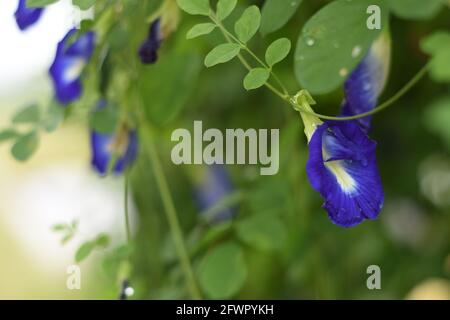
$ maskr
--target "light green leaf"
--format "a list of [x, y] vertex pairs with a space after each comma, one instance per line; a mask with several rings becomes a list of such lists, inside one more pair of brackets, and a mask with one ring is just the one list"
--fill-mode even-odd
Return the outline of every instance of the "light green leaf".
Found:
[[240, 45], [233, 43], [223, 44], [219, 45], [210, 51], [206, 57], [204, 63], [206, 67], [211, 67], [215, 65], [227, 62], [231, 60], [239, 54], [240, 50]]
[[258, 215], [254, 215], [251, 217], [237, 223], [236, 228], [237, 234], [240, 240], [251, 246], [253, 246], [259, 249], [268, 250], [272, 250], [281, 249], [286, 243], [286, 227], [277, 216], [272, 213], [270, 214]]
[[302, 0], [266, 0], [262, 9], [261, 31], [264, 35], [275, 31], [283, 27], [293, 16], [298, 9], [300, 4], [301, 4]]
[[189, 14], [194, 15], [209, 15], [210, 11], [209, 0], [177, 0], [177, 4], [181, 9]]
[[191, 39], [196, 37], [208, 34], [212, 32], [216, 27], [216, 25], [212, 23], [201, 23], [203, 24], [198, 24], [191, 28], [188, 32], [186, 37], [188, 38], [186, 39]]
[[9, 128], [7, 129], [3, 129], [5, 130], [0, 131], [0, 142], [7, 141], [5, 140], [10, 140], [18, 137], [19, 135], [19, 134], [15, 129]]
[[26, 3], [27, 7], [32, 8], [39, 7], [43, 7], [45, 6], [56, 2], [60, 0], [26, 0]]
[[239, 245], [233, 242], [228, 242], [217, 247], [206, 255], [201, 263], [199, 273], [199, 284], [208, 297], [214, 299], [225, 299], [233, 297], [243, 286], [247, 276], [247, 270], [242, 250]]
[[65, 110], [62, 106], [58, 105], [55, 103], [51, 103], [51, 105], [49, 106], [44, 118], [41, 122], [42, 127], [48, 132], [52, 132], [57, 129], [60, 123], [64, 120], [64, 116]]
[[409, 19], [416, 19], [418, 20], [431, 18], [437, 14], [444, 4], [444, 0], [388, 0], [387, 2], [390, 9], [394, 14], [402, 18]]
[[97, 246], [105, 248], [109, 245], [110, 240], [108, 235], [103, 233], [98, 235], [95, 241], [96, 246]]
[[280, 62], [286, 58], [289, 53], [291, 49], [291, 43], [289, 39], [285, 38], [281, 38], [273, 42], [268, 48], [266, 52], [265, 57], [266, 61], [269, 66], [272, 66]]
[[83, 260], [89, 256], [96, 246], [96, 242], [92, 241], [87, 241], [80, 246], [76, 252], [75, 257], [75, 262], [78, 263], [82, 262]]
[[422, 50], [431, 55], [432, 56], [430, 64], [430, 75], [435, 81], [440, 82], [450, 82], [450, 32], [438, 31], [425, 38], [421, 43]]
[[40, 111], [38, 106], [36, 105], [32, 105], [20, 111], [13, 117], [12, 122], [14, 124], [37, 123], [40, 119]]
[[442, 31], [436, 31], [421, 41], [421, 47], [423, 51], [429, 54], [435, 54], [441, 50], [445, 49], [446, 47], [450, 47], [450, 32]]
[[103, 108], [94, 111], [91, 116], [90, 123], [91, 127], [96, 131], [103, 134], [108, 134], [113, 133], [116, 129], [119, 121], [120, 115], [119, 108], [113, 104], [109, 104]]
[[433, 101], [430, 105], [426, 107], [425, 112], [424, 120], [427, 127], [430, 131], [440, 136], [450, 150], [450, 125], [449, 127], [450, 119], [450, 95], [448, 95], [437, 99], [438, 100]]
[[18, 137], [16, 141], [12, 147], [11, 152], [15, 159], [19, 161], [25, 161], [29, 159], [34, 153], [37, 149], [39, 142], [39, 137], [36, 131], [34, 131], [29, 133], [22, 136]]
[[382, 19], [381, 24], [382, 28], [387, 26], [388, 11], [383, 8], [381, 0], [361, 0], [357, 1], [337, 0], [327, 5], [315, 14], [305, 25], [298, 39], [295, 56], [295, 71], [297, 79], [302, 87], [314, 94], [320, 94], [327, 93], [339, 87], [358, 64], [366, 54], [374, 40], [380, 35], [380, 30], [370, 30], [367, 26], [367, 20], [369, 16], [366, 12], [368, 6], [377, 4], [381, 6]]
[[256, 89], [262, 86], [266, 83], [270, 76], [270, 71], [264, 68], [256, 68], [251, 70], [250, 71], [246, 76], [243, 83], [245, 89], [247, 90], [251, 90]]
[[95, 4], [95, 0], [72, 0], [72, 3], [77, 6], [82, 10], [86, 10], [93, 6]]
[[261, 18], [260, 10], [257, 6], [253, 5], [248, 8], [244, 11], [242, 15], [239, 19], [235, 24], [235, 31], [237, 35], [238, 39], [244, 43], [248, 42], [255, 34], [258, 30], [260, 26]]
[[217, 15], [220, 20], [223, 20], [227, 18], [232, 12], [235, 8], [237, 3], [237, 0], [219, 0], [218, 4], [217, 5]]
[[149, 121], [157, 125], [163, 126], [176, 118], [183, 108], [194, 89], [196, 85], [196, 80], [201, 69], [200, 57], [196, 54], [190, 53], [181, 53], [175, 52], [161, 58], [158, 63], [143, 71], [141, 75], [138, 88], [144, 100], [145, 110], [145, 114]]

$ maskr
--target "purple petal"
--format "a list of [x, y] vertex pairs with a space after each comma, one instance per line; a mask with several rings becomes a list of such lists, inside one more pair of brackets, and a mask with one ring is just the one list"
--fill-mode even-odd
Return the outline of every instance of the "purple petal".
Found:
[[16, 22], [20, 30], [25, 30], [29, 27], [36, 23], [39, 19], [40, 18], [43, 11], [43, 8], [27, 8], [26, 4], [26, 0], [19, 0], [18, 8], [17, 9], [15, 13], [15, 16]]

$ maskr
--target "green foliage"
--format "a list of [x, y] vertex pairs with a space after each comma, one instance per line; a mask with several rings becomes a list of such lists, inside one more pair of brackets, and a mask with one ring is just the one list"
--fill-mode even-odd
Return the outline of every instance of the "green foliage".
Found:
[[102, 249], [106, 248], [109, 244], [109, 236], [105, 234], [102, 233], [97, 236], [94, 240], [84, 242], [78, 249], [75, 254], [75, 262], [78, 263], [82, 262], [84, 260], [92, 253], [94, 249]]
[[269, 78], [270, 76], [270, 71], [266, 69], [262, 68], [256, 68], [251, 70], [250, 70], [248, 74], [246, 76], [243, 83], [245, 89], [247, 90], [251, 90], [259, 88], [265, 84]]
[[450, 96], [449, 95], [439, 98], [434, 101], [426, 108], [424, 120], [426, 125], [429, 130], [440, 136], [445, 143], [450, 149]]
[[255, 35], [258, 30], [260, 26], [261, 18], [261, 14], [259, 8], [256, 6], [251, 6], [245, 10], [242, 15], [239, 19], [235, 24], [235, 31], [238, 38], [241, 42], [246, 43]]
[[37, 123], [40, 119], [40, 111], [38, 106], [36, 105], [32, 105], [20, 111], [13, 117], [12, 122], [14, 124], [22, 124]]
[[268, 65], [271, 67], [285, 59], [289, 53], [291, 49], [291, 43], [289, 39], [285, 38], [281, 38], [273, 42], [268, 48], [265, 55], [265, 59]]
[[52, 225], [52, 230], [57, 233], [60, 233], [62, 237], [61, 240], [61, 244], [63, 245], [70, 241], [76, 234], [78, 225], [78, 222], [79, 221], [75, 220], [68, 224], [64, 223], [57, 224], [53, 226]]
[[209, 4], [209, 0], [177, 0], [177, 4], [181, 9], [189, 14], [194, 15], [209, 15], [210, 9]]
[[91, 116], [90, 120], [90, 124], [93, 129], [99, 133], [108, 134], [115, 132], [116, 129], [119, 122], [120, 116], [120, 110], [117, 105], [109, 103], [106, 107], [94, 111]]
[[265, 0], [262, 10], [261, 33], [266, 34], [276, 31], [281, 28], [291, 19], [298, 9], [303, 0]]
[[13, 139], [18, 137], [19, 135], [19, 134], [15, 129], [11, 128], [8, 128], [1, 131], [0, 132], [0, 142], [1, 142]]
[[201, 287], [207, 296], [212, 299], [225, 299], [233, 297], [242, 287], [247, 276], [247, 270], [244, 258], [243, 252], [239, 245], [233, 242], [227, 242], [216, 247], [206, 255], [201, 263], [199, 273], [199, 282]]
[[[369, 16], [366, 12], [368, 5], [378, 3], [378, 1], [357, 1], [337, 0], [327, 5], [309, 19], [298, 38], [295, 56], [295, 71], [297, 79], [302, 87], [308, 90], [313, 94], [321, 94], [329, 92], [339, 87], [364, 56], [372, 43], [380, 35], [380, 30], [369, 30], [366, 23]], [[383, 18], [382, 26], [386, 28], [387, 20], [387, 10], [382, 9]], [[342, 19], [336, 17], [346, 17]]]
[[237, 3], [237, 0], [219, 0], [217, 4], [217, 16], [219, 19], [220, 20], [225, 20], [232, 12], [235, 8]]
[[26, 0], [26, 2], [27, 6], [31, 8], [32, 7], [43, 7], [47, 5], [52, 4], [60, 0]]
[[95, 0], [72, 0], [73, 4], [77, 6], [82, 10], [86, 10], [93, 6], [95, 4]]
[[[187, 100], [195, 87], [197, 78], [201, 68], [200, 58], [195, 54], [189, 53], [174, 53], [163, 58], [155, 65], [143, 71], [138, 85], [139, 91], [143, 98], [146, 115], [149, 121], [157, 125], [164, 125], [175, 119], [181, 111]], [[173, 89], [176, 88], [175, 95]]]
[[211, 33], [216, 27], [216, 25], [212, 23], [201, 23], [203, 24], [198, 24], [191, 28], [188, 32], [186, 37], [187, 39], [191, 39], [204, 35]]
[[25, 161], [29, 159], [34, 153], [37, 150], [39, 142], [39, 136], [36, 130], [30, 132], [19, 136], [16, 140], [12, 147], [11, 152], [15, 159], [19, 161]]
[[444, 0], [425, 0], [427, 1], [419, 0], [388, 0], [387, 2], [391, 11], [396, 15], [402, 18], [409, 19], [428, 19], [432, 17], [437, 14], [444, 4]]
[[450, 33], [442, 31], [437, 31], [423, 40], [421, 44], [422, 50], [431, 55], [432, 59], [430, 63], [430, 74], [433, 79], [438, 82], [450, 82]]
[[217, 46], [210, 51], [206, 57], [204, 63], [206, 67], [211, 67], [223, 63], [227, 62], [231, 60], [239, 54], [241, 48], [239, 44], [231, 43], [222, 44]]
[[241, 241], [256, 248], [264, 250], [277, 250], [282, 249], [285, 245], [287, 240], [286, 235], [287, 230], [284, 225], [274, 212], [261, 214], [255, 214], [248, 218], [237, 223], [236, 226], [237, 235]]

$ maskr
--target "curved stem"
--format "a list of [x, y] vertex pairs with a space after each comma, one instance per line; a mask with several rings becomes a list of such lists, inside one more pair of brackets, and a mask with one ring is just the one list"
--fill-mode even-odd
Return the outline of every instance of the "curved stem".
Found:
[[131, 236], [129, 218], [129, 196], [128, 198], [129, 190], [129, 174], [128, 169], [125, 175], [124, 188], [124, 215], [126, 234], [127, 242], [130, 243], [131, 241]]
[[170, 191], [166, 178], [163, 171], [161, 163], [157, 154], [155, 145], [152, 138], [150, 138], [152, 133], [150, 131], [146, 126], [143, 126], [145, 136], [149, 137], [147, 142], [149, 154], [155, 179], [159, 190], [173, 239], [176, 251], [180, 260], [181, 267], [185, 275], [188, 288], [190, 294], [193, 299], [201, 299], [201, 295], [196, 282], [194, 274], [184, 240], [174, 203]]

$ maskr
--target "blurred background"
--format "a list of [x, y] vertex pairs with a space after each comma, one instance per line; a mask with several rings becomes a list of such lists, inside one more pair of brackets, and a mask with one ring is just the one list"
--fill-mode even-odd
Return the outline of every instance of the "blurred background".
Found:
[[[426, 77], [392, 108], [374, 117], [371, 137], [378, 142], [378, 159], [386, 197], [385, 206], [379, 218], [346, 230], [332, 224], [321, 207], [322, 199], [308, 184], [305, 169], [308, 152], [302, 126], [297, 114], [266, 89], [246, 93], [241, 84], [246, 72], [237, 61], [207, 70], [201, 67], [201, 58], [222, 39], [219, 32], [188, 42], [184, 35], [199, 19], [180, 14], [180, 23], [176, 31], [165, 41], [157, 65], [140, 68], [137, 87], [146, 105], [152, 105], [147, 115], [153, 117], [157, 147], [181, 223], [191, 258], [203, 295], [208, 298], [277, 299], [450, 299], [450, 88]], [[18, 163], [10, 154], [11, 144], [0, 143], [0, 299], [114, 299], [119, 295], [121, 273], [126, 272], [135, 291], [134, 298], [146, 299], [187, 298], [187, 293], [149, 161], [142, 150], [131, 174], [134, 241], [130, 260], [124, 265], [116, 251], [125, 240], [123, 217], [123, 177], [99, 177], [90, 167], [90, 151], [87, 120], [73, 116], [56, 131], [42, 136], [36, 153], [25, 163]], [[73, 25], [93, 15], [73, 7], [70, 1], [61, 1], [48, 7], [37, 24], [23, 33], [17, 28], [14, 18], [17, 1], [0, 0], [0, 128], [7, 128], [16, 111], [32, 103], [47, 104], [53, 99], [53, 89], [48, 74], [57, 43]], [[204, 128], [280, 128], [280, 172], [274, 176], [260, 176], [258, 166], [223, 166], [217, 167], [175, 166], [170, 159], [172, 131], [177, 128], [192, 129], [194, 120], [202, 120]], [[445, 8], [424, 19], [411, 20], [391, 16], [393, 54], [389, 82], [381, 100], [386, 100], [407, 82], [429, 59], [419, 48], [420, 39], [436, 30], [450, 30], [449, 10]], [[115, 51], [128, 57], [136, 56], [139, 40], [145, 39], [150, 11], [132, 17], [141, 24], [128, 23], [139, 1], [130, 1], [128, 14], [112, 33], [120, 44], [132, 32], [138, 34]], [[330, 1], [305, 1], [301, 8], [282, 30], [252, 43], [254, 50], [260, 53], [277, 37], [286, 36], [294, 43], [303, 25], [311, 15]], [[102, 233], [108, 234], [108, 248], [96, 250], [80, 264], [82, 272], [82, 290], [67, 290], [67, 266], [75, 264], [74, 255], [80, 245]], [[316, 110], [323, 114], [337, 114], [343, 97], [341, 89], [315, 98], [318, 103]], [[276, 69], [292, 93], [299, 88], [292, 70], [293, 53]], [[164, 100], [151, 95], [158, 92], [178, 100], [180, 91], [184, 97], [176, 114], [164, 114]], [[368, 290], [366, 268], [377, 264], [381, 269], [381, 290]], [[54, 225], [76, 222], [76, 234], [63, 245]], [[239, 7], [233, 15], [238, 17], [245, 4], [260, 4], [264, 1], [239, 1]], [[126, 77], [127, 65], [118, 68], [116, 79]]]

